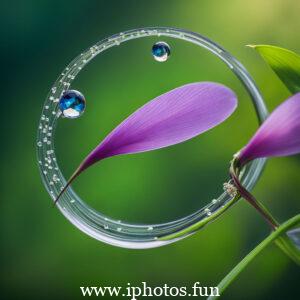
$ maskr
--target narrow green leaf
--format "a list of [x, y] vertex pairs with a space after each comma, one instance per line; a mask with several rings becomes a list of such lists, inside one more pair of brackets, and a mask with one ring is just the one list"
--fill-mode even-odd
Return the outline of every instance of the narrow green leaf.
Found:
[[300, 91], [300, 56], [294, 52], [280, 47], [268, 45], [246, 45], [248, 46], [258, 51], [258, 52], [270, 66], [277, 75], [290, 91], [292, 94], [296, 93]]
[[[267, 237], [257, 246], [226, 275], [222, 281], [218, 284], [219, 294], [222, 295], [225, 290], [238, 276], [255, 257], [259, 254], [270, 244], [274, 241], [276, 241], [287, 231], [300, 223], [300, 213], [288, 220], [282, 224], [274, 231]], [[211, 296], [206, 300], [213, 300], [218, 298], [220, 296]]]

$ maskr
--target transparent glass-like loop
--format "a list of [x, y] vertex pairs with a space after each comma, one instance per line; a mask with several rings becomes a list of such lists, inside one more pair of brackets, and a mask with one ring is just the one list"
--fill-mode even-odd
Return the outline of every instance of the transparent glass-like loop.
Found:
[[[154, 27], [132, 30], [114, 35], [97, 43], [75, 58], [63, 71], [49, 92], [44, 105], [38, 129], [37, 148], [37, 154], [40, 171], [43, 182], [53, 201], [66, 183], [66, 181], [57, 163], [54, 149], [54, 136], [56, 123], [60, 115], [58, 104], [59, 99], [63, 92], [69, 89], [72, 82], [85, 65], [98, 55], [112, 47], [115, 47], [129, 40], [152, 36], [165, 36], [190, 42], [208, 50], [221, 59], [241, 81], [251, 97], [259, 122], [264, 121], [268, 114], [262, 97], [252, 78], [241, 64], [225, 50], [210, 40], [196, 33], [174, 28]], [[125, 223], [108, 217], [95, 210], [84, 202], [70, 187], [62, 196], [57, 206], [64, 216], [79, 229], [94, 238], [112, 245], [128, 248], [150, 248], [165, 245], [186, 237], [192, 232], [186, 229], [194, 228], [196, 224], [214, 219], [233, 199], [225, 192], [201, 209], [183, 218], [170, 222], [159, 224], [149, 224], [145, 225]], [[251, 189], [257, 181], [265, 163], [265, 159], [259, 159], [249, 164], [243, 172], [242, 181], [245, 187]]]

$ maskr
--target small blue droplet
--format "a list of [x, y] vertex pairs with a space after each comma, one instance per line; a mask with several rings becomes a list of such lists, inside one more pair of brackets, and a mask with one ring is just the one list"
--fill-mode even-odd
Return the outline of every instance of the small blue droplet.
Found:
[[81, 116], [85, 109], [86, 103], [84, 96], [78, 91], [74, 90], [67, 90], [62, 96], [59, 101], [59, 107], [63, 115], [68, 118], [76, 118], [80, 116]]
[[163, 42], [156, 42], [152, 47], [152, 54], [155, 60], [160, 62], [164, 62], [165, 61], [169, 58], [170, 54], [171, 54], [170, 47], [167, 43]]

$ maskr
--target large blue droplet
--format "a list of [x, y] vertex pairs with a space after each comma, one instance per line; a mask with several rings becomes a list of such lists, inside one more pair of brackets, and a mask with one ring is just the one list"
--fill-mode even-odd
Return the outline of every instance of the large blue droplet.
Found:
[[156, 42], [152, 47], [152, 54], [155, 60], [162, 62], [166, 61], [169, 57], [171, 53], [170, 48], [170, 47], [167, 43], [163, 42]]
[[59, 101], [59, 107], [63, 115], [68, 118], [76, 118], [80, 116], [81, 116], [85, 109], [86, 103], [84, 96], [78, 91], [74, 90], [67, 90], [62, 96]]

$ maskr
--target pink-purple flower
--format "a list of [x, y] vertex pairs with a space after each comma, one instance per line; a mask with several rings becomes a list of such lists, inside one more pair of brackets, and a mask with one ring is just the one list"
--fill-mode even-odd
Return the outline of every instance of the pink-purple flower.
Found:
[[287, 156], [299, 153], [300, 151], [300, 93], [297, 93], [289, 98], [275, 109], [267, 119], [260, 127], [246, 146], [241, 151], [238, 158], [241, 165], [244, 165], [248, 162], [254, 159], [264, 157], [283, 156]]

